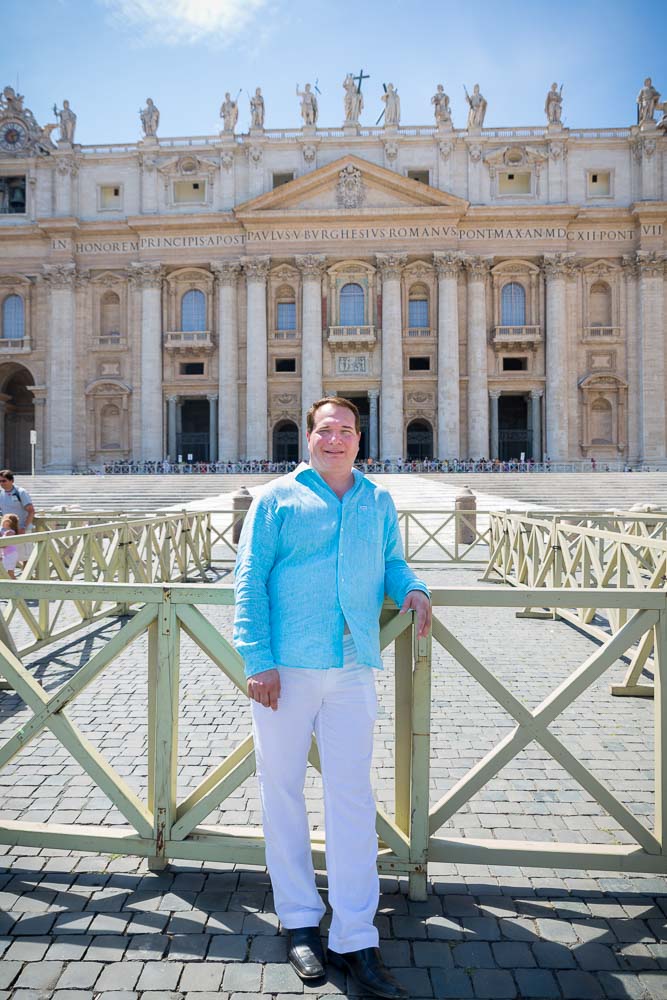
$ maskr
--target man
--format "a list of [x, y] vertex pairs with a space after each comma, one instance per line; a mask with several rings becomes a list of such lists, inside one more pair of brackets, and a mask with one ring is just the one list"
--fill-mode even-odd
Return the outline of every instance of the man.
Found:
[[323, 776], [329, 897], [333, 912], [329, 939], [328, 961], [352, 975], [367, 994], [393, 999], [408, 996], [382, 963], [374, 920], [379, 898], [375, 809], [370, 779], [376, 700], [373, 669], [381, 669], [378, 620], [385, 592], [405, 611], [415, 611], [420, 637], [428, 633], [431, 617], [427, 586], [417, 579], [404, 560], [396, 512], [390, 495], [353, 468], [360, 441], [359, 413], [353, 403], [339, 397], [325, 397], [312, 405], [306, 417], [310, 462], [267, 485], [251, 506], [243, 528], [237, 557], [235, 643], [244, 660], [253, 714], [253, 726], [268, 865], [273, 887], [276, 911], [288, 934], [288, 959], [304, 981], [324, 975], [324, 956], [318, 928], [325, 909], [316, 888], [303, 789], [312, 732], [316, 735]]
[[[19, 525], [19, 535], [30, 531], [35, 514], [35, 510], [30, 495], [26, 490], [15, 485], [13, 472], [8, 469], [0, 470], [0, 518], [7, 514], [14, 514], [18, 517]], [[29, 546], [24, 545], [19, 546], [18, 559], [19, 563], [23, 563], [27, 560]]]

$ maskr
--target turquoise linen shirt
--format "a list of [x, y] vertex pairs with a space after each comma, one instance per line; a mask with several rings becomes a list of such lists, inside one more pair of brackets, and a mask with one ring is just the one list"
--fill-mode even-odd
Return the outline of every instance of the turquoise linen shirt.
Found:
[[379, 613], [386, 593], [400, 608], [409, 590], [430, 593], [405, 562], [395, 506], [389, 493], [353, 469], [354, 484], [341, 500], [314, 469], [302, 463], [296, 470], [269, 483], [254, 500], [244, 522], [237, 556], [235, 582], [236, 600], [234, 643], [244, 662], [247, 677], [279, 666], [323, 669], [343, 667], [343, 634], [347, 622], [360, 664], [382, 670], [379, 642]]

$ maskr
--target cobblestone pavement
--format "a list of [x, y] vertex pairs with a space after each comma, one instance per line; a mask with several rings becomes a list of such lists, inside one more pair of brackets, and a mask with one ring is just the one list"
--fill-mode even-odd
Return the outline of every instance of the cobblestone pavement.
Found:
[[[356, 995], [354, 987], [333, 970], [325, 985], [303, 986], [285, 962], [285, 941], [273, 912], [270, 885], [265, 870], [244, 866], [177, 863], [161, 874], [149, 874], [145, 863], [133, 858], [0, 846], [0, 999], [109, 1000], [228, 997]], [[548, 869], [432, 864], [427, 902], [409, 902], [404, 880], [384, 876], [378, 922], [383, 956], [415, 998], [667, 998], [667, 882], [664, 878]], [[628, 837], [540, 747], [532, 743], [442, 829], [451, 836], [620, 844]], [[639, 699], [611, 699], [609, 684], [620, 679], [625, 666], [619, 663], [555, 722], [551, 730], [647, 824], [653, 817], [653, 702]], [[561, 622], [516, 619], [509, 610], [438, 609], [448, 627], [528, 705], [534, 706], [592, 652], [591, 641]], [[0, 773], [0, 815], [7, 819], [120, 825], [123, 818], [52, 736], [44, 733]], [[73, 703], [67, 714], [139, 795], [146, 794], [146, 638], [137, 641]], [[511, 719], [441, 650], [434, 646], [431, 797], [435, 801], [512, 728]], [[246, 734], [249, 716], [246, 702], [185, 637], [182, 644], [178, 797], [184, 796]], [[30, 661], [30, 669], [49, 692], [61, 686], [120, 626], [111, 620]], [[377, 799], [391, 809], [393, 761], [392, 657], [388, 650], [385, 671], [378, 680], [380, 696], [374, 774]], [[257, 787], [251, 778], [207, 822], [258, 825], [260, 821]], [[31, 716], [13, 693], [0, 694], [0, 743]], [[423, 575], [432, 586], [476, 585], [476, 573], [463, 569], [428, 570]], [[313, 827], [323, 823], [319, 779], [309, 770], [306, 793]], [[230, 631], [230, 609], [203, 609], [227, 636]]]

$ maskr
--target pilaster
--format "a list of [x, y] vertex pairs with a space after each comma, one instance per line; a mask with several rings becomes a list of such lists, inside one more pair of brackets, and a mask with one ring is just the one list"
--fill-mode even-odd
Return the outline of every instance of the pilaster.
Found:
[[438, 333], [437, 356], [438, 383], [437, 392], [438, 426], [437, 457], [451, 459], [460, 457], [460, 376], [458, 298], [458, 278], [464, 263], [461, 254], [436, 252], [433, 258], [438, 277]]
[[247, 284], [247, 360], [246, 385], [246, 459], [264, 459], [268, 457], [268, 432], [267, 325], [267, 276], [270, 264], [270, 256], [243, 258], [242, 262]]
[[566, 280], [569, 261], [562, 253], [544, 257], [543, 265], [546, 283], [546, 453], [552, 461], [565, 461], [568, 457], [568, 367], [566, 293]]
[[215, 277], [217, 290], [218, 316], [217, 328], [218, 336], [218, 364], [219, 398], [220, 404], [218, 408], [218, 457], [224, 461], [237, 461], [239, 456], [238, 442], [239, 436], [238, 361], [238, 327], [237, 304], [238, 276], [242, 267], [236, 262], [221, 262], [215, 261], [210, 264]]
[[487, 277], [489, 272], [489, 261], [485, 258], [476, 256], [468, 258], [465, 262], [468, 276], [467, 300], [468, 306], [468, 449], [471, 457], [477, 459], [488, 456], [489, 448], [489, 427], [487, 343], [486, 290]]
[[642, 395], [640, 379], [641, 349], [641, 334], [638, 295], [638, 280], [639, 270], [635, 255], [625, 255], [622, 260], [625, 289], [624, 302], [625, 308], [621, 314], [625, 334], [628, 392], [628, 407], [627, 418], [628, 443], [627, 458], [632, 463], [638, 461], [641, 453], [641, 442], [640, 425], [642, 405], [641, 399]]
[[160, 262], [148, 262], [131, 263], [132, 279], [140, 291], [141, 302], [140, 425], [141, 458], [145, 460], [160, 460], [163, 456], [163, 427], [161, 294], [163, 275], [163, 268]]
[[295, 257], [295, 262], [302, 275], [302, 343], [301, 366], [301, 416], [302, 454], [307, 455], [306, 424], [306, 415], [311, 404], [322, 397], [322, 279], [326, 265], [326, 257], [322, 255], [304, 255]]
[[376, 257], [382, 281], [382, 360], [381, 364], [382, 384], [380, 450], [379, 458], [397, 458], [403, 455], [403, 366], [402, 343], [401, 280], [401, 272], [407, 261], [407, 254], [383, 254]]
[[73, 410], [75, 361], [74, 350], [75, 326], [75, 289], [76, 269], [73, 262], [43, 266], [43, 274], [50, 290], [48, 349], [48, 401], [47, 422], [49, 429], [49, 439], [46, 449], [46, 466], [55, 471], [71, 471], [73, 464]]
[[640, 417], [641, 438], [640, 457], [645, 461], [665, 458], [666, 450], [665, 406], [665, 314], [664, 289], [665, 257], [652, 251], [639, 251], [636, 256], [639, 275], [639, 321], [641, 402]]

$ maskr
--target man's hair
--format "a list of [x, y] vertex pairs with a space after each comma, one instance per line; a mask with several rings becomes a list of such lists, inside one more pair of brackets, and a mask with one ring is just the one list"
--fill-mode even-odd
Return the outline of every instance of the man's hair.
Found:
[[359, 412], [355, 404], [351, 401], [345, 398], [338, 396], [326, 396], [313, 403], [309, 409], [306, 416], [307, 432], [312, 433], [315, 423], [315, 415], [318, 409], [326, 404], [330, 404], [346, 408], [353, 414], [356, 434], [360, 432], [360, 417]]
[[12, 481], [14, 480], [14, 475], [12, 471], [8, 469], [3, 469], [5, 470], [0, 470], [0, 478], [3, 478]]

